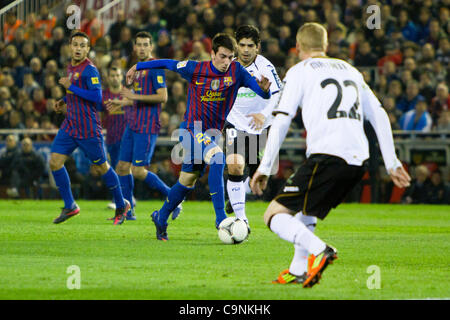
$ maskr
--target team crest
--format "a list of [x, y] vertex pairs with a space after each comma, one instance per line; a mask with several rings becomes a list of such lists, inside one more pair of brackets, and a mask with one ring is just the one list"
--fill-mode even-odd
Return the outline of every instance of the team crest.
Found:
[[211, 81], [211, 89], [215, 91], [220, 87], [220, 80], [216, 80], [218, 79]]
[[80, 73], [76, 72], [73, 77], [73, 80], [78, 80], [79, 78], [79, 74]]
[[225, 86], [231, 86], [233, 83], [232, 77], [224, 77], [224, 82]]
[[142, 71], [142, 76], [143, 78], [146, 74], [146, 70]]

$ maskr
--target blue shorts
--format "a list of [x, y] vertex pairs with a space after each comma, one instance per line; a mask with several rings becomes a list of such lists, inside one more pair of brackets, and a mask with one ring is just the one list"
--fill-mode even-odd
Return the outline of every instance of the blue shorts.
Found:
[[110, 157], [110, 163], [113, 168], [115, 168], [119, 160], [119, 156], [120, 152], [121, 141], [119, 141], [113, 144], [107, 144], [106, 147]]
[[103, 136], [101, 135], [96, 137], [85, 139], [81, 139], [75, 138], [71, 136], [63, 130], [59, 130], [52, 144], [51, 148], [51, 152], [66, 155], [71, 155], [76, 148], [78, 147], [84, 152], [87, 157], [92, 163], [96, 165], [100, 165], [107, 161]]
[[152, 157], [154, 152], [158, 135], [154, 134], [137, 133], [132, 130], [127, 126], [122, 137], [120, 148], [120, 153], [119, 160], [130, 163], [134, 166], [148, 166], [151, 162]]
[[189, 129], [181, 130], [181, 132], [179, 139], [183, 147], [184, 155], [181, 171], [190, 173], [195, 172], [200, 172], [200, 176], [204, 175], [208, 161], [204, 158], [208, 155], [208, 151], [218, 146], [215, 141], [214, 137], [211, 137], [204, 133], [200, 132], [195, 132], [195, 137], [193, 131]]

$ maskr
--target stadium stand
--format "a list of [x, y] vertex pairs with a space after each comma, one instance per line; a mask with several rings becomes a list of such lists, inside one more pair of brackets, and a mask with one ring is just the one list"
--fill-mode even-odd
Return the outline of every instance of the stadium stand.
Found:
[[[346, 60], [362, 71], [366, 81], [378, 96], [390, 118], [400, 157], [410, 169], [410, 173], [414, 176], [418, 165], [426, 165], [431, 168], [426, 180], [430, 188], [443, 185], [444, 194], [448, 195], [450, 176], [450, 117], [449, 70], [450, 50], [450, 13], [448, 1], [429, 1], [299, 0], [295, 1], [267, 0], [196, 0], [114, 1], [110, 2], [77, 0], [73, 2], [81, 7], [80, 29], [91, 37], [91, 58], [105, 80], [106, 70], [113, 64], [126, 70], [137, 61], [133, 48], [132, 38], [138, 31], [147, 31], [153, 36], [155, 45], [154, 57], [161, 58], [208, 60], [212, 37], [220, 30], [230, 34], [241, 24], [254, 24], [261, 30], [262, 52], [276, 67], [281, 78], [291, 66], [298, 62], [295, 40], [297, 29], [305, 22], [320, 22], [326, 27], [330, 37], [328, 56]], [[64, 1], [0, 1], [0, 148], [0, 155], [7, 153], [5, 139], [11, 133], [21, 140], [26, 137], [32, 138], [35, 149], [47, 160], [50, 144], [64, 117], [52, 110], [53, 103], [64, 95], [64, 88], [57, 84], [57, 80], [64, 75], [69, 58], [67, 18], [71, 15], [66, 10], [71, 3]], [[165, 107], [162, 135], [152, 170], [162, 173], [168, 183], [172, 183], [179, 167], [167, 163], [174, 142], [169, 138], [181, 121], [185, 106], [186, 83], [174, 73], [167, 72], [167, 82], [170, 95]], [[372, 155], [373, 166], [356, 199], [365, 202], [410, 202], [410, 191], [406, 192], [408, 200], [386, 180], [386, 175], [380, 167], [380, 155]], [[304, 133], [300, 113], [282, 150], [281, 158], [304, 158]], [[370, 15], [366, 10], [369, 5], [379, 5], [382, 26], [378, 29], [368, 29], [366, 22]], [[77, 170], [83, 176], [92, 175], [81, 152], [74, 155]], [[40, 179], [48, 190], [43, 192], [43, 197], [52, 197], [52, 179], [47, 167]], [[450, 200], [427, 196], [421, 202], [443, 203]], [[137, 197], [147, 198], [160, 196], [140, 190]], [[0, 188], [0, 198], [6, 197], [6, 185]], [[284, 170], [292, 170], [292, 165], [279, 166]], [[369, 135], [370, 144], [375, 145], [377, 140]], [[80, 188], [86, 185], [80, 176]], [[281, 171], [275, 179], [285, 176]]]

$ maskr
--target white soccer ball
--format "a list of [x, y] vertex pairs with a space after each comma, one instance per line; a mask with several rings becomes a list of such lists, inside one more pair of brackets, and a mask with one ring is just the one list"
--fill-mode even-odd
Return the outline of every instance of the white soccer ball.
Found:
[[244, 241], [248, 236], [248, 228], [246, 223], [242, 220], [240, 220], [235, 217], [228, 217], [221, 222], [219, 226], [218, 233], [219, 238], [223, 243], [228, 244], [238, 244]]

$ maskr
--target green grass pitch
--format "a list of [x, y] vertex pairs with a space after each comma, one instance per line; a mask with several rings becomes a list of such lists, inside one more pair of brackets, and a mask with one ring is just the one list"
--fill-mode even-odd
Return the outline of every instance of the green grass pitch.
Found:
[[[198, 299], [202, 300], [217, 299], [238, 300], [257, 299], [267, 300], [282, 299], [405, 299], [450, 298], [450, 206], [416, 206], [344, 204], [332, 211], [325, 221], [319, 221], [315, 234], [337, 248], [339, 259], [326, 270], [320, 283], [311, 289], [304, 289], [295, 285], [284, 286], [271, 284], [281, 270], [289, 266], [293, 253], [293, 246], [268, 230], [261, 218], [268, 203], [256, 202], [248, 203], [247, 208], [252, 230], [249, 240], [239, 245], [224, 245], [219, 241], [214, 224], [214, 214], [211, 202], [185, 202], [183, 212], [175, 222], [170, 221], [169, 232], [170, 241], [166, 243], [155, 240], [155, 229], [149, 218], [150, 213], [161, 206], [160, 201], [139, 201], [136, 209], [138, 221], [126, 221], [122, 226], [114, 226], [106, 219], [114, 214], [106, 208], [107, 201], [79, 201], [81, 214], [60, 225], [53, 225], [52, 221], [59, 213], [61, 201], [14, 201], [0, 200], [0, 299]], [[79, 266], [81, 274], [81, 289], [67, 289], [68, 269], [72, 265]], [[379, 266], [381, 289], [368, 289], [367, 282], [372, 273], [366, 272], [371, 265]]]

